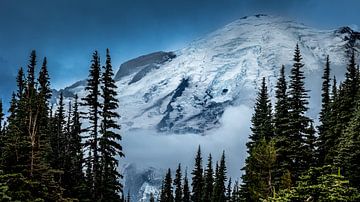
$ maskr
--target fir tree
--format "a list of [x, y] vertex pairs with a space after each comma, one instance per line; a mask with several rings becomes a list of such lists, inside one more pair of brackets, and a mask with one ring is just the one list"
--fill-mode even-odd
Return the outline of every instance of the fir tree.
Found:
[[251, 126], [252, 133], [249, 137], [249, 142], [247, 142], [248, 153], [250, 154], [245, 161], [245, 166], [243, 169], [246, 173], [242, 176], [243, 182], [241, 189], [241, 193], [242, 197], [248, 199], [246, 200], [251, 200], [251, 198], [256, 199], [253, 195], [252, 187], [259, 183], [259, 179], [254, 179], [254, 176], [252, 176], [252, 170], [251, 166], [256, 163], [256, 161], [251, 154], [253, 153], [253, 148], [256, 148], [262, 139], [264, 139], [267, 141], [274, 137], [272, 122], [271, 106], [267, 91], [267, 87], [265, 82], [265, 78], [263, 78], [261, 87], [258, 94], [254, 109], [254, 114], [252, 118], [252, 128]]
[[329, 150], [330, 145], [327, 145], [327, 140], [329, 131], [330, 105], [330, 80], [331, 82], [330, 75], [330, 63], [329, 56], [327, 56], [324, 70], [322, 78], [323, 79], [322, 88], [322, 108], [320, 114], [319, 120], [321, 124], [321, 125], [318, 126], [319, 135], [318, 144], [318, 150], [317, 154], [318, 156], [319, 164], [321, 164], [325, 161], [325, 157]]
[[195, 163], [194, 168], [191, 174], [192, 174], [192, 193], [191, 198], [193, 202], [200, 202], [201, 200], [203, 188], [203, 171], [202, 162], [201, 149], [199, 145], [198, 149], [197, 154], [195, 158]]
[[305, 116], [305, 113], [308, 109], [308, 90], [305, 89], [304, 78], [305, 80], [303, 69], [304, 65], [302, 62], [302, 58], [298, 44], [296, 46], [294, 57], [294, 62], [293, 66], [291, 70], [289, 90], [289, 135], [291, 139], [290, 145], [288, 145], [291, 152], [289, 155], [292, 163], [290, 171], [294, 180], [298, 179], [301, 173], [307, 170], [313, 163], [311, 159], [308, 159], [309, 156], [313, 155], [314, 150], [309, 153], [309, 145], [306, 144], [306, 140], [309, 138], [311, 130], [310, 129], [311, 125], [309, 124], [312, 122], [309, 118]]
[[242, 198], [244, 198], [248, 201], [252, 201], [267, 200], [268, 197], [271, 196], [274, 191], [274, 182], [273, 178], [275, 165], [276, 161], [276, 152], [274, 139], [268, 142], [263, 138], [251, 152], [249, 160], [247, 163], [246, 171], [247, 181], [245, 188], [247, 192], [245, 196], [242, 192]]
[[344, 133], [342, 137], [340, 137], [340, 142], [337, 148], [338, 150], [338, 154], [335, 158], [335, 162], [338, 162], [341, 166], [343, 174], [350, 180], [351, 185], [352, 185], [359, 189], [360, 187], [360, 172], [359, 168], [360, 164], [360, 137], [359, 133], [360, 129], [360, 105], [358, 105], [357, 109], [354, 116], [350, 122]]
[[181, 164], [179, 164], [177, 169], [176, 172], [174, 181], [175, 193], [174, 201], [177, 202], [182, 202], [183, 196], [183, 192], [182, 181]]
[[184, 178], [183, 193], [183, 200], [181, 201], [186, 202], [190, 202], [190, 191], [188, 182], [187, 173], [187, 169], [186, 169]]
[[258, 94], [258, 95], [254, 109], [255, 112], [251, 120], [252, 124], [252, 125], [251, 129], [252, 133], [249, 137], [250, 141], [248, 141], [246, 145], [247, 145], [249, 151], [253, 148], [260, 139], [265, 138], [266, 140], [270, 140], [274, 135], [273, 133], [272, 118], [271, 105], [265, 80], [265, 77], [263, 77], [262, 80], [261, 88]]
[[228, 183], [226, 190], [226, 195], [225, 198], [226, 196], [226, 201], [231, 201], [232, 187], [232, 181], [230, 177]]
[[88, 113], [84, 114], [84, 118], [89, 120], [89, 126], [82, 131], [87, 135], [83, 136], [88, 138], [85, 145], [88, 151], [87, 164], [87, 184], [92, 195], [92, 200], [96, 200], [100, 197], [99, 192], [100, 173], [99, 162], [99, 153], [98, 149], [99, 135], [99, 128], [100, 120], [99, 122], [101, 104], [99, 100], [100, 96], [100, 86], [99, 88], [100, 80], [100, 59], [97, 51], [95, 51], [93, 55], [92, 63], [90, 69], [89, 77], [87, 80], [87, 85], [85, 88], [87, 95], [81, 100], [83, 101], [82, 105], [88, 108]]
[[213, 188], [214, 179], [214, 175], [212, 163], [212, 158], [211, 154], [209, 154], [208, 161], [205, 171], [204, 176], [204, 186], [203, 190], [202, 201], [210, 201], [212, 196]]
[[107, 201], [111, 200], [115, 200], [115, 198], [118, 198], [118, 192], [121, 192], [122, 188], [122, 184], [117, 180], [122, 178], [122, 175], [117, 171], [117, 167], [119, 162], [117, 157], [125, 157], [122, 151], [122, 147], [119, 142], [121, 141], [121, 135], [115, 131], [120, 129], [120, 125], [118, 124], [119, 114], [115, 111], [118, 107], [118, 103], [116, 90], [117, 88], [114, 81], [113, 76], [114, 76], [112, 68], [110, 54], [107, 48], [106, 61], [106, 65], [103, 67], [104, 71], [101, 78], [102, 84], [101, 85], [103, 102], [101, 115], [102, 117], [100, 134], [102, 135], [99, 142], [100, 147], [99, 151], [101, 155], [101, 168], [102, 172], [101, 181], [101, 187], [102, 191], [100, 193], [102, 199]]
[[214, 188], [211, 201], [214, 202], [222, 201], [226, 201], [226, 195], [225, 197], [226, 191], [225, 183], [227, 179], [226, 174], [225, 156], [225, 152], [223, 152], [218, 169], [216, 173], [215, 181], [214, 184]]
[[174, 201], [172, 185], [171, 171], [169, 168], [168, 171], [164, 179], [162, 192], [161, 193], [160, 202], [172, 202]]
[[280, 70], [280, 75], [277, 82], [276, 86], [275, 95], [276, 100], [275, 107], [274, 121], [275, 141], [276, 146], [277, 150], [277, 161], [276, 170], [274, 176], [274, 183], [276, 187], [281, 187], [281, 180], [282, 176], [289, 171], [292, 162], [290, 158], [291, 151], [288, 145], [290, 145], [292, 141], [288, 133], [289, 131], [288, 125], [289, 121], [288, 113], [289, 107], [287, 91], [287, 84], [285, 76], [285, 69], [284, 64]]

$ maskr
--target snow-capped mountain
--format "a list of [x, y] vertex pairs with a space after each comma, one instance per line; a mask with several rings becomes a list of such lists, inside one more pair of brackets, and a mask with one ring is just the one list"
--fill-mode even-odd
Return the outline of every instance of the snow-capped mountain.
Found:
[[[262, 77], [266, 77], [271, 94], [274, 94], [274, 87], [281, 65], [285, 65], [288, 71], [291, 66], [295, 46], [298, 42], [302, 54], [307, 80], [306, 84], [310, 92], [311, 97], [309, 115], [315, 119], [320, 106], [320, 94], [322, 70], [325, 61], [326, 55], [330, 56], [332, 71], [340, 81], [343, 77], [349, 54], [353, 48], [358, 51], [360, 47], [360, 33], [354, 31], [347, 27], [325, 30], [317, 29], [279, 17], [263, 15], [257, 15], [239, 19], [212, 33], [191, 43], [182, 49], [171, 52], [156, 52], [136, 58], [122, 64], [114, 78], [117, 82], [120, 105], [121, 123], [123, 132], [139, 129], [155, 130], [166, 134], [181, 133], [190, 133], [205, 134], [209, 131], [220, 126], [219, 120], [227, 107], [243, 104], [252, 107], [255, 99], [256, 90], [260, 83]], [[159, 182], [153, 179], [146, 178], [156, 171], [132, 172], [129, 167], [127, 179], [137, 179], [136, 184], [131, 185], [133, 190], [137, 190], [142, 193], [136, 193], [137, 199], [143, 198]], [[64, 90], [69, 97], [76, 93], [81, 96], [85, 94], [84, 89], [85, 81], [80, 81]]]
[[[122, 116], [121, 122], [124, 130], [143, 129], [155, 129], [159, 131], [178, 133], [203, 133], [219, 125], [218, 121], [227, 106], [243, 103], [251, 105], [258, 85], [262, 77], [266, 77], [272, 90], [281, 65], [291, 66], [294, 47], [299, 43], [305, 65], [305, 70], [312, 82], [319, 82], [324, 61], [326, 55], [329, 55], [335, 72], [341, 77], [347, 61], [347, 55], [351, 48], [359, 48], [360, 34], [347, 27], [331, 30], [322, 30], [316, 29], [278, 17], [262, 15], [257, 15], [240, 19], [200, 39], [193, 42], [184, 48], [173, 52], [156, 52], [129, 61], [122, 64], [115, 77], [119, 90], [119, 96], [121, 103], [119, 110]], [[79, 82], [64, 90], [68, 92], [82, 94], [85, 82]], [[311, 89], [317, 85], [310, 84], [311, 90], [317, 94], [318, 89]]]

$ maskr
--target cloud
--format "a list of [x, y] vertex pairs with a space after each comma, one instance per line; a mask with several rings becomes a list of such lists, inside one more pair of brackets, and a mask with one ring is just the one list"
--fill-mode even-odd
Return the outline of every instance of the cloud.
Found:
[[214, 161], [219, 161], [223, 150], [225, 150], [229, 176], [237, 179], [242, 175], [240, 170], [243, 166], [244, 160], [246, 156], [246, 148], [245, 144], [247, 141], [249, 133], [250, 119], [252, 113], [252, 109], [244, 105], [231, 107], [226, 109], [221, 120], [222, 126], [215, 130], [204, 136], [193, 134], [180, 135], [170, 134], [166, 135], [157, 133], [153, 131], [136, 131], [124, 133], [122, 142], [126, 156], [125, 163], [134, 163], [145, 168], [151, 166], [164, 169], [169, 168], [174, 169], [180, 162], [184, 167], [187, 166], [190, 171], [193, 167], [195, 154], [199, 145], [201, 145], [203, 157], [203, 164], [206, 165], [208, 153], [212, 153]]

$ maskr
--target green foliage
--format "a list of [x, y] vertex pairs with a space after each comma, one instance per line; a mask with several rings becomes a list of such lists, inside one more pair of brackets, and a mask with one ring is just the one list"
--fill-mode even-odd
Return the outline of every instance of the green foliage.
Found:
[[100, 130], [101, 136], [99, 140], [100, 166], [100, 175], [99, 190], [100, 198], [105, 201], [113, 201], [120, 200], [118, 193], [122, 191], [123, 187], [119, 180], [123, 177], [117, 170], [119, 162], [118, 157], [124, 157], [120, 143], [122, 138], [118, 131], [120, 127], [118, 120], [121, 116], [115, 111], [118, 107], [117, 91], [117, 87], [113, 78], [114, 74], [112, 68], [109, 50], [107, 48], [106, 61], [106, 65], [103, 67], [104, 71], [101, 78], [102, 87], [101, 96], [103, 98], [102, 109], [100, 114], [102, 118]]
[[183, 192], [182, 181], [181, 164], [179, 164], [177, 169], [176, 172], [174, 181], [175, 193], [174, 201], [177, 202], [182, 202], [183, 196]]
[[358, 191], [354, 188], [349, 186], [349, 181], [345, 180], [345, 178], [339, 174], [336, 174], [333, 167], [329, 166], [320, 167], [312, 168], [303, 175], [297, 183], [296, 187], [291, 188], [280, 191], [278, 195], [268, 200], [271, 201], [290, 201], [294, 202], [301, 201], [307, 201], [328, 202], [332, 201], [336, 202], [345, 201], [360, 201], [360, 195]]
[[188, 182], [187, 174], [187, 170], [185, 173], [183, 187], [183, 202], [190, 202], [190, 190]]
[[212, 195], [211, 201], [213, 202], [226, 201], [226, 195], [225, 197], [226, 192], [226, 188], [225, 183], [227, 179], [226, 174], [227, 170], [226, 172], [225, 156], [225, 152], [223, 152], [220, 162], [220, 163], [216, 172], [215, 175], [214, 189]]
[[212, 164], [212, 158], [211, 154], [209, 154], [208, 161], [205, 171], [204, 176], [204, 186], [203, 190], [202, 201], [210, 201], [212, 196], [213, 190], [214, 178], [214, 174]]
[[163, 184], [162, 190], [160, 196], [160, 202], [172, 202], [174, 201], [172, 185], [171, 171], [169, 168], [168, 171], [164, 179]]
[[201, 200], [203, 189], [203, 171], [202, 162], [201, 149], [199, 145], [198, 150], [195, 159], [195, 163], [194, 168], [191, 174], [192, 174], [192, 193], [191, 198], [193, 202], [200, 202]]
[[246, 171], [245, 169], [247, 179], [246, 180], [247, 184], [245, 184], [245, 188], [250, 196], [242, 196], [252, 201], [257, 201], [266, 199], [273, 194], [274, 190], [275, 190], [274, 185], [274, 179], [273, 179], [276, 160], [276, 152], [275, 143], [273, 139], [268, 142], [263, 138], [251, 152], [247, 162]]

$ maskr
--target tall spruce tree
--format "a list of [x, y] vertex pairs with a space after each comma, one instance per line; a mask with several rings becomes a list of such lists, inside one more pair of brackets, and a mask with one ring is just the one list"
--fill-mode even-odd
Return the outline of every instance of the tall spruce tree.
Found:
[[306, 142], [310, 139], [312, 131], [311, 130], [311, 120], [305, 114], [308, 109], [308, 92], [305, 88], [304, 80], [305, 78], [303, 70], [304, 65], [302, 62], [302, 58], [298, 44], [297, 44], [295, 49], [294, 58], [294, 63], [291, 71], [289, 89], [289, 134], [291, 141], [289, 147], [291, 152], [289, 156], [292, 163], [290, 171], [292, 176], [293, 181], [297, 180], [301, 174], [309, 168], [309, 166], [313, 164], [312, 160], [307, 157], [314, 155], [314, 151], [309, 151], [310, 144], [309, 146]]
[[194, 168], [191, 174], [192, 174], [192, 193], [191, 198], [193, 202], [200, 202], [201, 200], [203, 188], [203, 171], [202, 162], [201, 149], [199, 145], [198, 150], [195, 159], [195, 163]]
[[87, 184], [91, 193], [92, 200], [96, 201], [100, 197], [99, 192], [100, 177], [101, 177], [99, 165], [99, 150], [98, 152], [99, 136], [100, 112], [101, 107], [100, 98], [101, 94], [99, 84], [100, 86], [100, 58], [97, 51], [95, 51], [92, 57], [93, 57], [89, 75], [85, 89], [87, 91], [87, 95], [83, 98], [81, 105], [87, 107], [89, 113], [84, 113], [82, 117], [89, 121], [89, 126], [83, 129], [84, 135], [87, 139], [85, 145], [88, 151], [87, 164]]
[[337, 154], [334, 161], [341, 165], [343, 175], [348, 178], [352, 186], [356, 187], [356, 188], [360, 189], [360, 172], [359, 168], [360, 164], [360, 133], [359, 135], [360, 127], [360, 104], [359, 104], [356, 111], [354, 116], [351, 120], [344, 133], [340, 138], [340, 142], [337, 148], [338, 149]]
[[328, 153], [330, 148], [328, 148], [334, 146], [332, 145], [327, 145], [328, 141], [327, 140], [329, 136], [328, 133], [330, 132], [329, 130], [330, 126], [329, 125], [331, 109], [330, 88], [331, 87], [330, 80], [331, 82], [330, 75], [330, 63], [329, 56], [327, 56], [324, 70], [322, 78], [323, 79], [322, 88], [322, 107], [319, 118], [320, 124], [318, 127], [319, 134], [318, 143], [318, 149], [317, 153], [318, 157], [318, 164], [321, 164], [320, 165], [324, 163], [326, 154]]
[[290, 148], [287, 146], [290, 145], [292, 140], [288, 134], [289, 130], [288, 126], [289, 120], [288, 114], [289, 108], [288, 96], [287, 91], [287, 84], [285, 76], [285, 67], [286, 66], [282, 65], [279, 77], [277, 81], [275, 93], [275, 97], [276, 101], [275, 106], [274, 120], [274, 124], [275, 142], [277, 150], [277, 159], [276, 170], [274, 176], [274, 183], [277, 188], [282, 187], [282, 180], [283, 176], [287, 174], [289, 171], [291, 163], [290, 152], [291, 154]]
[[226, 187], [225, 183], [227, 179], [226, 174], [227, 170], [226, 172], [225, 156], [225, 152], [223, 152], [216, 174], [214, 185], [214, 189], [212, 195], [211, 201], [214, 202], [222, 201], [226, 201]]
[[190, 195], [190, 189], [189, 187], [187, 173], [187, 169], [186, 169], [184, 178], [183, 181], [184, 179], [183, 188], [183, 200], [181, 201], [185, 202], [189, 202], [191, 201], [190, 198], [191, 198]]
[[209, 154], [208, 161], [205, 171], [204, 176], [204, 186], [203, 190], [202, 201], [210, 201], [212, 196], [213, 190], [214, 179], [214, 175], [212, 163], [212, 158], [211, 154]]
[[99, 151], [101, 156], [101, 189], [100, 196], [102, 200], [109, 201], [119, 200], [119, 196], [118, 193], [122, 191], [123, 185], [117, 180], [122, 178], [122, 176], [117, 169], [119, 162], [118, 157], [124, 157], [120, 143], [121, 139], [121, 135], [116, 131], [120, 129], [120, 125], [118, 124], [119, 114], [115, 111], [117, 110], [119, 101], [116, 97], [117, 93], [116, 91], [117, 87], [113, 78], [114, 74], [112, 69], [111, 60], [109, 49], [107, 49], [106, 58], [106, 64], [103, 68], [104, 70], [101, 79], [102, 85], [101, 87], [102, 91], [101, 95], [103, 99], [102, 110], [101, 115], [102, 117], [100, 133], [102, 135], [99, 141], [100, 149]]
[[251, 130], [252, 132], [249, 137], [250, 141], [247, 142], [247, 147], [249, 151], [255, 146], [257, 142], [263, 138], [267, 139], [265, 140], [270, 140], [274, 135], [272, 123], [272, 109], [265, 80], [265, 76], [262, 79], [261, 87], [257, 97], [256, 102], [254, 109], [254, 114], [251, 120], [252, 124]]
[[252, 192], [253, 186], [258, 183], [259, 179], [253, 179], [251, 165], [256, 164], [256, 159], [253, 158], [252, 153], [253, 148], [256, 148], [262, 139], [268, 141], [274, 137], [274, 130], [272, 124], [272, 114], [270, 100], [268, 95], [266, 83], [263, 77], [260, 90], [259, 90], [254, 109], [254, 114], [252, 118], [252, 125], [251, 130], [252, 132], [249, 137], [249, 140], [246, 145], [248, 149], [249, 156], [245, 159], [245, 166], [242, 170], [246, 171], [242, 177], [243, 183], [241, 187], [241, 193], [242, 197], [248, 200], [255, 200], [253, 196]]
[[169, 168], [168, 171], [164, 179], [163, 186], [163, 187], [160, 198], [160, 202], [172, 202], [174, 201], [173, 192], [172, 184], [171, 171]]
[[182, 202], [183, 196], [182, 178], [181, 168], [181, 164], [179, 164], [177, 169], [176, 172], [174, 180], [175, 193], [174, 201], [177, 202]]

